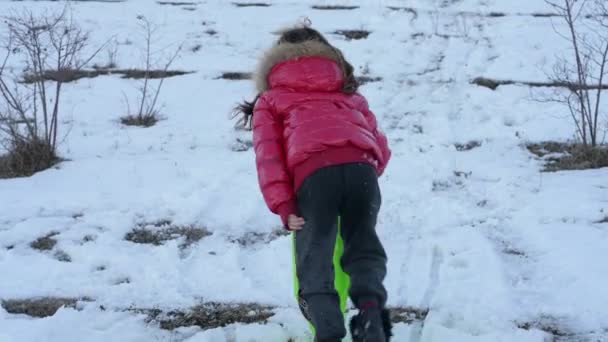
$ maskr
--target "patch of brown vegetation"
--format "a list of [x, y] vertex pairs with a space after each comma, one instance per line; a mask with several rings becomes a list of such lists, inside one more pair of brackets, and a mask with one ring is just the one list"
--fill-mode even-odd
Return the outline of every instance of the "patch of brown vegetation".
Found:
[[206, 237], [213, 234], [203, 227], [197, 227], [192, 225], [182, 226], [175, 225], [170, 221], [163, 220], [155, 223], [143, 223], [139, 225], [125, 236], [125, 240], [140, 244], [151, 244], [156, 246], [160, 246], [167, 241], [182, 238], [184, 239], [179, 248], [186, 248]]
[[4, 179], [20, 177], [29, 177], [36, 173], [50, 168], [62, 161], [55, 153], [48, 143], [40, 140], [34, 141], [17, 141], [14, 146], [10, 146], [10, 153], [0, 156], [0, 179]]
[[154, 126], [159, 120], [159, 114], [155, 112], [151, 113], [142, 115], [128, 115], [120, 118], [120, 122], [124, 125], [128, 126], [132, 126], [148, 128]]
[[347, 40], [355, 40], [366, 39], [369, 35], [371, 33], [370, 31], [362, 30], [338, 30], [334, 32], [335, 34], [344, 36]]
[[594, 169], [608, 167], [608, 146], [600, 146], [596, 147], [584, 146], [580, 144], [555, 142], [549, 141], [550, 142], [533, 143], [526, 146], [530, 152], [546, 161], [543, 171], [548, 172], [552, 172], [566, 170], [577, 170]]
[[73, 82], [85, 78], [94, 78], [106, 75], [122, 75], [122, 78], [129, 79], [145, 79], [147, 74], [149, 79], [160, 79], [190, 74], [194, 72], [190, 71], [174, 70], [151, 70], [147, 71], [142, 69], [117, 69], [101, 67], [90, 70], [47, 70], [42, 77], [36, 75], [28, 74], [24, 75], [22, 82], [26, 84], [32, 84], [38, 81], [42, 78], [47, 81], [60, 81], [64, 83]]
[[479, 141], [470, 141], [466, 143], [458, 143], [454, 144], [455, 147], [457, 151], [461, 152], [464, 151], [469, 151], [476, 148], [480, 147], [483, 144]]
[[357, 76], [356, 79], [359, 84], [360, 85], [364, 85], [368, 83], [379, 82], [383, 80], [383, 78], [381, 77], [362, 76], [361, 76]]
[[182, 327], [189, 327], [196, 326], [205, 329], [210, 329], [227, 326], [231, 324], [240, 323], [246, 324], [261, 323], [267, 323], [268, 319], [274, 315], [273, 308], [256, 304], [232, 304], [216, 303], [212, 302], [199, 305], [185, 311], [177, 310], [164, 313], [160, 310], [156, 309], [131, 309], [134, 311], [148, 314], [148, 322], [158, 322], [161, 329], [172, 330]]
[[162, 5], [181, 6], [187, 6], [196, 5], [196, 3], [194, 2], [180, 2], [162, 1], [157, 1], [157, 4]]
[[49, 251], [53, 249], [57, 243], [57, 239], [52, 238], [60, 233], [56, 232], [50, 232], [45, 236], [41, 237], [30, 243], [30, 247], [37, 250], [42, 251]]
[[236, 80], [248, 80], [252, 79], [252, 75], [253, 76], [251, 72], [223, 72], [220, 76], [215, 78], [215, 79]]
[[9, 314], [24, 314], [32, 317], [41, 318], [52, 316], [62, 307], [75, 308], [78, 301], [78, 299], [74, 298], [48, 297], [44, 297], [40, 298], [36, 298], [15, 300], [2, 300], [1, 305]]
[[394, 323], [403, 323], [410, 324], [419, 321], [424, 321], [429, 313], [429, 308], [401, 307], [396, 307], [392, 308], [388, 308], [391, 313], [391, 321]]
[[608, 85], [603, 84], [601, 85], [583, 85], [578, 83], [553, 81], [549, 82], [520, 81], [510, 80], [500, 80], [482, 77], [477, 77], [470, 82], [479, 86], [488, 88], [492, 90], [496, 90], [499, 86], [506, 85], [523, 85], [531, 87], [543, 87], [562, 88], [566, 88], [572, 90], [592, 90], [601, 88], [602, 89], [608, 89]]
[[284, 236], [289, 236], [290, 232], [284, 229], [277, 229], [270, 233], [250, 232], [244, 234], [244, 235], [237, 238], [230, 239], [230, 243], [237, 243], [243, 247], [247, 247], [259, 244], [268, 244], [268, 243]]
[[357, 9], [360, 7], [358, 6], [354, 6], [334, 5], [313, 5], [312, 7], [313, 9], [322, 10], [352, 10]]
[[270, 7], [271, 5], [272, 4], [264, 3], [247, 3], [233, 2], [233, 6], [234, 5], [238, 7]]

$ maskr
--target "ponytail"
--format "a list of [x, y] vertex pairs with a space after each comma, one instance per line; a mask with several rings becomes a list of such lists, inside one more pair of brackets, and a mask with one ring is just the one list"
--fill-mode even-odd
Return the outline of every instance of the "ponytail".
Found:
[[238, 128], [249, 130], [253, 129], [252, 128], [252, 119], [254, 111], [255, 106], [261, 94], [259, 94], [251, 101], [244, 101], [236, 106], [233, 111], [232, 117], [233, 119], [238, 116], [240, 116], [235, 125]]

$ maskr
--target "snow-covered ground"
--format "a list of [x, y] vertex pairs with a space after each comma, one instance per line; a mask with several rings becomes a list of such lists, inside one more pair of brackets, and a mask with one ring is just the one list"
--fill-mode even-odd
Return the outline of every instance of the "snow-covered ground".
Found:
[[[567, 45], [553, 31], [559, 20], [531, 15], [550, 12], [542, 0], [272, 1], [271, 7], [238, 7], [225, 0], [209, 0], [176, 6], [133, 0], [125, 2], [73, 2], [75, 16], [98, 44], [115, 35], [118, 46], [117, 62], [119, 68], [142, 67], [139, 49], [143, 42], [135, 16], [143, 15], [160, 25], [155, 46], [171, 49], [183, 42], [185, 49], [173, 68], [195, 73], [167, 79], [162, 96], [164, 120], [150, 128], [127, 128], [117, 121], [126, 112], [125, 96], [134, 100], [139, 82], [112, 76], [84, 79], [66, 86], [61, 127], [66, 136], [59, 149], [67, 161], [29, 178], [0, 180], [0, 301], [51, 296], [87, 299], [74, 308], [63, 308], [47, 319], [10, 314], [0, 307], [0, 342], [45, 341], [282, 341], [310, 341], [309, 331], [292, 297], [291, 237], [279, 234], [279, 220], [267, 211], [258, 188], [252, 150], [236, 152], [237, 140], [251, 141], [250, 132], [236, 132], [227, 117], [236, 101], [254, 96], [252, 82], [216, 79], [224, 71], [252, 71], [259, 53], [273, 41], [272, 31], [306, 16], [340, 48], [362, 74], [383, 79], [361, 87], [390, 139], [394, 157], [382, 180], [383, 206], [378, 229], [389, 254], [389, 306], [430, 310], [425, 320], [396, 324], [394, 342], [477, 342], [608, 341], [608, 224], [597, 223], [608, 215], [608, 170], [541, 173], [542, 163], [524, 148], [526, 142], [570, 139], [574, 132], [566, 108], [533, 100], [551, 90], [516, 85], [499, 87], [496, 91], [469, 84], [477, 76], [528, 81], [545, 81], [557, 53], [564, 52]], [[147, 320], [141, 309], [182, 310], [207, 302], [260, 304], [275, 307], [276, 314], [265, 324], [238, 324], [206, 331], [193, 327], [168, 331]], [[159, 222], [205, 229], [212, 234], [184, 248], [184, 239], [170, 240], [159, 246], [129, 242], [124, 237], [135, 228], [163, 229]], [[0, 2], [0, 13], [23, 7], [39, 10], [60, 9], [63, 3], [42, 1]], [[367, 39], [348, 41], [332, 32], [343, 29], [365, 29], [372, 32]], [[57, 243], [49, 252], [32, 249], [30, 243], [55, 231]], [[352, 10], [315, 10], [312, 5], [358, 5]], [[461, 152], [455, 145], [473, 141], [479, 146]], [[58, 250], [70, 256], [71, 262], [57, 260]], [[103, 52], [95, 62], [103, 65], [108, 59]]]

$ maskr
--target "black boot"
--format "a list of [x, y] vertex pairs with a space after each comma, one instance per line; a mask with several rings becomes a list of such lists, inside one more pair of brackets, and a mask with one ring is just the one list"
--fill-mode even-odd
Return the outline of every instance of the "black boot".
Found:
[[353, 342], [389, 342], [392, 335], [392, 324], [390, 320], [390, 314], [388, 310], [380, 308], [376, 306], [372, 306], [361, 309], [359, 313], [350, 320], [350, 330]]

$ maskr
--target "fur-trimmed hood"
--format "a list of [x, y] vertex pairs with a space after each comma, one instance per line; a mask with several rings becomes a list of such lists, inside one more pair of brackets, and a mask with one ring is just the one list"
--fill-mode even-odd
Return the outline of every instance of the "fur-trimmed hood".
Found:
[[336, 62], [343, 72], [345, 83], [343, 91], [348, 92], [353, 92], [357, 90], [356, 82], [352, 74], [353, 68], [344, 58], [342, 54], [338, 49], [318, 41], [308, 41], [301, 43], [282, 43], [274, 46], [264, 53], [259, 62], [254, 77], [256, 88], [259, 94], [269, 89], [268, 78], [270, 72], [274, 66], [283, 62], [301, 57], [322, 57], [330, 59]]

